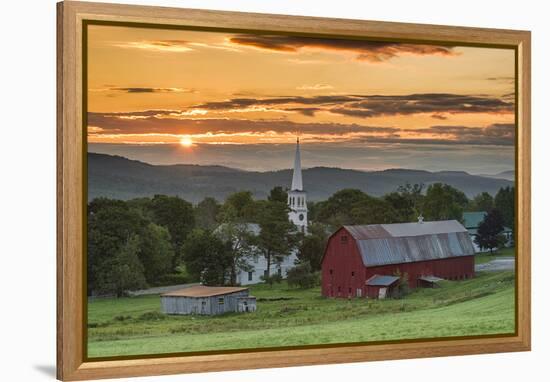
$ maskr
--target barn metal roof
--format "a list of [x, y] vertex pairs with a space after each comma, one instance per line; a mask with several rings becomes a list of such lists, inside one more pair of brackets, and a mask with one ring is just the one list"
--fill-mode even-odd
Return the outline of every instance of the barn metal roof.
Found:
[[446, 221], [437, 221], [418, 223], [408, 223], [355, 226], [345, 226], [345, 229], [355, 238], [364, 266], [375, 266], [433, 260], [473, 255], [474, 251], [468, 232], [456, 219]]
[[173, 297], [208, 297], [228, 294], [243, 291], [249, 289], [244, 287], [215, 287], [199, 285], [165, 293], [160, 296]]
[[366, 281], [366, 285], [369, 286], [389, 286], [393, 284], [399, 280], [399, 277], [392, 276], [378, 275], [374, 275]]

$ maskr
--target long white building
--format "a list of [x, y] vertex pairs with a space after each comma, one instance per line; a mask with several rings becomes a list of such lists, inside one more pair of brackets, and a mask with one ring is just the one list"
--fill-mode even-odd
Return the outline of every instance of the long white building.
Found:
[[[288, 204], [291, 211], [289, 213], [289, 220], [293, 222], [299, 230], [306, 233], [308, 222], [307, 215], [308, 211], [307, 206], [307, 194], [303, 187], [300, 148], [299, 137], [297, 140], [291, 187], [288, 193]], [[254, 284], [262, 282], [261, 276], [267, 276], [267, 260], [262, 256], [256, 256], [258, 257], [250, 261], [249, 266], [250, 270], [242, 270], [238, 273], [236, 282], [242, 285]], [[294, 266], [297, 259], [296, 250], [290, 255], [286, 257], [281, 263], [272, 264], [270, 271], [271, 275], [279, 274], [285, 279], [288, 270]], [[247, 225], [249, 231], [257, 235], [260, 231], [259, 225], [251, 223]]]

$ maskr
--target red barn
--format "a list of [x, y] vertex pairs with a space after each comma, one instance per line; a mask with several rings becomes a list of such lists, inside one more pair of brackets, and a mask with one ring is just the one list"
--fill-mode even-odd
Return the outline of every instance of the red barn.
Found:
[[375, 276], [395, 276], [396, 272], [408, 274], [410, 288], [419, 286], [419, 278], [430, 276], [452, 280], [470, 278], [474, 276], [474, 249], [467, 230], [456, 220], [426, 222], [353, 226], [344, 226], [338, 230], [329, 238], [322, 261], [322, 295], [328, 297], [384, 297], [395, 284], [395, 279]]

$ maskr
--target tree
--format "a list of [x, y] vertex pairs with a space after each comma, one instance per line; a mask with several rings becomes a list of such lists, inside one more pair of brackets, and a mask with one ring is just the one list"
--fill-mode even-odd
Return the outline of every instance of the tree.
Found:
[[104, 198], [98, 198], [91, 201], [88, 206], [88, 216], [87, 227], [88, 231], [87, 244], [87, 280], [88, 294], [90, 295], [101, 290], [101, 284], [99, 280], [101, 273], [107, 269], [104, 265], [105, 262], [112, 260], [115, 255], [120, 252], [121, 248], [128, 243], [129, 239], [141, 233], [147, 222], [140, 213], [135, 210], [129, 208], [127, 204], [123, 201]]
[[248, 223], [244, 223], [228, 219], [229, 220], [224, 221], [215, 232], [216, 236], [220, 238], [225, 243], [229, 251], [230, 263], [229, 283], [234, 286], [237, 282], [237, 270], [247, 271], [251, 271], [252, 267], [248, 261], [257, 255], [254, 244], [255, 240], [254, 232], [252, 232]]
[[280, 202], [287, 203], [288, 198], [288, 194], [281, 186], [277, 186], [272, 189], [271, 190], [269, 195], [268, 198], [269, 201], [275, 201]]
[[146, 280], [144, 274], [144, 268], [138, 257], [139, 243], [139, 237], [135, 235], [130, 237], [115, 255], [100, 265], [100, 270], [97, 275], [97, 291], [103, 294], [113, 294], [119, 297], [123, 297], [129, 290], [135, 290], [147, 287]]
[[210, 197], [206, 197], [194, 208], [196, 225], [199, 228], [211, 230], [215, 229], [219, 225], [218, 217], [220, 213], [221, 206], [216, 199]]
[[493, 198], [490, 194], [486, 192], [482, 192], [474, 197], [468, 204], [468, 211], [482, 211], [487, 212], [491, 211], [494, 207], [494, 202]]
[[315, 273], [308, 262], [304, 263], [299, 263], [294, 267], [288, 270], [287, 275], [287, 282], [290, 287], [295, 287], [305, 289], [312, 288], [317, 284], [318, 280], [318, 274]]
[[494, 203], [495, 208], [499, 211], [502, 217], [504, 225], [514, 230], [515, 224], [515, 191], [514, 187], [507, 187], [503, 188], [500, 188], [495, 196]]
[[415, 221], [420, 214], [420, 210], [423, 198], [422, 192], [424, 187], [424, 184], [416, 184], [412, 185], [409, 183], [398, 187], [397, 191], [385, 195], [384, 200], [388, 202], [394, 209], [396, 216], [396, 222], [408, 222]]
[[142, 232], [140, 237], [139, 258], [144, 267], [145, 278], [149, 284], [153, 284], [164, 276], [168, 274], [172, 271], [172, 266], [174, 254], [168, 230], [163, 227], [150, 222]]
[[153, 214], [154, 222], [167, 228], [170, 234], [175, 254], [172, 261], [172, 270], [175, 270], [179, 263], [181, 256], [182, 247], [187, 236], [194, 227], [195, 223], [194, 213], [192, 204], [176, 196], [155, 195], [151, 202], [151, 207]]
[[[240, 191], [242, 192], [233, 193], [227, 197], [222, 208], [221, 213], [224, 214], [230, 213], [234, 215], [234, 219], [244, 222], [249, 222], [254, 220], [255, 214], [254, 201], [252, 197], [252, 193], [249, 191]], [[227, 209], [231, 209], [231, 212], [224, 211]]]
[[274, 201], [264, 201], [256, 201], [260, 231], [255, 240], [256, 247], [265, 258], [267, 263], [267, 275], [271, 276], [271, 265], [274, 263], [280, 263], [284, 258], [290, 254], [297, 244], [298, 233], [295, 226], [288, 218], [288, 207], [286, 202]]
[[426, 220], [456, 220], [461, 221], [464, 209], [468, 202], [466, 195], [461, 191], [456, 189], [449, 185], [441, 183], [435, 183], [427, 187], [427, 192], [422, 204], [422, 214]]
[[189, 235], [183, 247], [183, 256], [188, 272], [197, 279], [206, 285], [225, 285], [231, 264], [231, 260], [229, 250], [226, 244], [219, 238], [208, 231], [200, 229], [194, 229]]
[[359, 225], [372, 224], [386, 224], [398, 221], [398, 214], [390, 203], [383, 199], [376, 198], [366, 195], [366, 197], [359, 201], [353, 204], [349, 216], [351, 220], [351, 224]]
[[297, 256], [301, 263], [308, 264], [313, 272], [319, 271], [321, 268], [321, 262], [328, 237], [326, 227], [319, 223], [311, 223], [308, 228], [308, 234], [303, 237], [299, 244]]
[[502, 235], [504, 229], [502, 216], [498, 210], [494, 209], [486, 214], [484, 220], [479, 224], [477, 232], [474, 239], [475, 243], [482, 249], [489, 249], [492, 254], [494, 248], [499, 248], [503, 246], [506, 240], [503, 234]]
[[397, 288], [394, 293], [396, 295], [393, 297], [401, 298], [405, 296], [410, 293], [409, 278], [409, 276], [407, 272], [403, 273], [398, 269], [396, 269], [393, 275], [399, 278], [398, 285], [397, 283]]

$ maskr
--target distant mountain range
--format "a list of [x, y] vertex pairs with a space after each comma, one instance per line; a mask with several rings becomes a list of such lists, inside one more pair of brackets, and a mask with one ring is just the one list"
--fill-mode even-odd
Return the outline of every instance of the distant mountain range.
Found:
[[[292, 178], [291, 169], [266, 172], [247, 171], [220, 166], [183, 165], [153, 165], [117, 156], [88, 153], [88, 200], [101, 196], [126, 200], [137, 197], [152, 196], [156, 194], [177, 195], [195, 204], [208, 195], [222, 201], [229, 194], [243, 190], [251, 190], [256, 198], [265, 198], [273, 187], [278, 186], [289, 187]], [[481, 192], [485, 191], [493, 195], [497, 192], [499, 188], [513, 185], [512, 181], [491, 176], [472, 175], [462, 171], [448, 171], [432, 172], [419, 170], [395, 169], [369, 172], [337, 168], [316, 167], [303, 170], [304, 187], [308, 193], [308, 199], [313, 201], [326, 199], [336, 191], [346, 188], [356, 188], [376, 197], [394, 191], [400, 186], [408, 182], [429, 184], [439, 182], [446, 183], [463, 191], [470, 198]]]
[[478, 176], [494, 178], [499, 179], [505, 179], [511, 181], [515, 181], [515, 171], [513, 170], [507, 170], [509, 171], [504, 171], [497, 174], [492, 175], [490, 174], [481, 174]]

